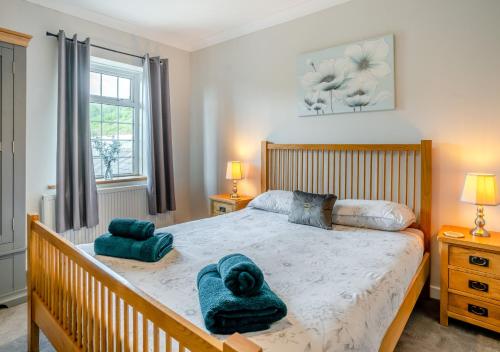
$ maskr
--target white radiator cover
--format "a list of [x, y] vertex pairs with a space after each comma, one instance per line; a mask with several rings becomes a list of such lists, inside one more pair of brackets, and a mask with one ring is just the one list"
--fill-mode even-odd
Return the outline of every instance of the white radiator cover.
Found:
[[[61, 234], [65, 238], [75, 244], [90, 243], [94, 241], [96, 237], [106, 232], [109, 223], [113, 218], [122, 217], [134, 218], [153, 221], [158, 228], [174, 224], [174, 213], [170, 212], [153, 216], [148, 214], [147, 198], [145, 185], [133, 185], [116, 187], [98, 188], [99, 224], [93, 228], [83, 228], [77, 231], [70, 230]], [[55, 193], [42, 195], [41, 216], [42, 223], [55, 230]]]

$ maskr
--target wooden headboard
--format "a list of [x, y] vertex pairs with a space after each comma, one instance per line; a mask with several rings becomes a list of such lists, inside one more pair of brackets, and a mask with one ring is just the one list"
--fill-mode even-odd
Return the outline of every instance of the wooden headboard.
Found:
[[431, 154], [432, 140], [422, 140], [420, 144], [276, 144], [263, 140], [261, 147], [261, 191], [274, 190], [299, 190], [317, 193], [333, 193], [340, 199], [363, 199], [388, 200], [408, 205], [417, 215], [417, 227], [425, 233], [425, 249], [429, 252], [431, 219], [432, 158]]

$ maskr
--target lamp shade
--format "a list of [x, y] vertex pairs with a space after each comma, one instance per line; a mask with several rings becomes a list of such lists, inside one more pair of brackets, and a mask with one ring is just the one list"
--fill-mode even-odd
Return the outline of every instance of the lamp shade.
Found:
[[226, 178], [226, 179], [231, 180], [238, 180], [242, 179], [242, 173], [241, 162], [239, 161], [230, 161], [227, 163]]
[[496, 176], [492, 174], [467, 173], [462, 194], [461, 201], [479, 205], [498, 205]]

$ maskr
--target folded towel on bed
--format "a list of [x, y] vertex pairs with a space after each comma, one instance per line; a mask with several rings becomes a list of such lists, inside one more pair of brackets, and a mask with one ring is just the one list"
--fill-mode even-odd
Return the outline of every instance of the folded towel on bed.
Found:
[[107, 233], [97, 238], [94, 243], [94, 250], [96, 254], [101, 255], [123, 258], [128, 259], [133, 259], [146, 262], [155, 262], [159, 260], [164, 256], [172, 249], [173, 237], [170, 233], [157, 233], [145, 240], [141, 241], [135, 240], [130, 238], [115, 236], [109, 233]]
[[264, 277], [260, 268], [248, 257], [242, 254], [237, 253], [228, 255], [218, 261], [217, 268], [221, 278], [227, 288], [232, 291], [232, 293], [238, 296], [252, 296], [259, 292], [264, 282]]
[[197, 281], [201, 311], [205, 324], [206, 328], [213, 333], [222, 334], [231, 334], [235, 332], [248, 332], [268, 329], [272, 323], [278, 321], [287, 315], [287, 309], [284, 303], [269, 287], [265, 280], [258, 294], [251, 297], [243, 297], [234, 295], [224, 284], [218, 272], [216, 264], [211, 264], [202, 269], [198, 275]]
[[108, 232], [116, 236], [131, 238], [138, 240], [145, 240], [153, 236], [155, 230], [155, 226], [152, 222], [133, 219], [123, 218], [114, 218], [110, 223], [108, 227]]

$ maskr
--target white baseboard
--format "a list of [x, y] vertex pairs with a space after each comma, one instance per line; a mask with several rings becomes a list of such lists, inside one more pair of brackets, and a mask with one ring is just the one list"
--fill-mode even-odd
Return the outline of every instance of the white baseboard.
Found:
[[439, 300], [440, 298], [440, 287], [438, 286], [430, 285], [430, 296], [431, 298]]
[[26, 302], [27, 298], [27, 290], [28, 289], [25, 288], [18, 290], [1, 297], [0, 298], [0, 305], [4, 305], [8, 307], [10, 307]]

